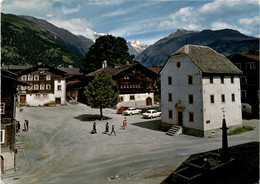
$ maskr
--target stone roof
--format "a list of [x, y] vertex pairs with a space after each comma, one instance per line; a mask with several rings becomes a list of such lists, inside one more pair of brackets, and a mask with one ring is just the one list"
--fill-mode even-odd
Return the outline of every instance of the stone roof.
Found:
[[8, 70], [24, 70], [30, 68], [34, 67], [31, 65], [30, 65], [8, 65]]
[[79, 69], [81, 68], [58, 68], [58, 69], [63, 71], [67, 73], [69, 75], [79, 75], [79, 76], [83, 75], [83, 72]]
[[148, 67], [148, 69], [152, 70], [154, 73], [159, 74], [160, 70], [161, 72], [162, 67]]
[[171, 55], [172, 56], [183, 55], [187, 55], [194, 63], [197, 67], [201, 69], [203, 73], [212, 74], [242, 74], [242, 70], [241, 72], [229, 59], [210, 48], [206, 46], [190, 45], [185, 45], [180, 49], [176, 52]]

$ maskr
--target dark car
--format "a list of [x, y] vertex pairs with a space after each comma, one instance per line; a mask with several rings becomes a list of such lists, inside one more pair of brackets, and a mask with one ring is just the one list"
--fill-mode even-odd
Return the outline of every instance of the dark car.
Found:
[[129, 108], [125, 106], [121, 106], [117, 111], [117, 114], [122, 114], [122, 112], [127, 110]]

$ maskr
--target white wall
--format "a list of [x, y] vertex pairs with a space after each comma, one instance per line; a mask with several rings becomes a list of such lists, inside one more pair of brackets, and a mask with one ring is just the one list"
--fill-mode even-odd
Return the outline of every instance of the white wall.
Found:
[[[219, 128], [222, 126], [223, 112], [223, 107], [224, 109], [225, 117], [227, 125], [228, 126], [242, 125], [241, 101], [240, 92], [240, 80], [238, 76], [234, 77], [234, 83], [231, 83], [230, 76], [224, 76], [224, 84], [221, 84], [221, 80], [220, 76], [215, 76], [213, 79], [213, 84], [210, 84], [209, 77], [203, 77], [203, 99], [204, 105], [203, 103], [204, 119], [204, 131]], [[225, 102], [221, 102], [221, 95], [225, 93]], [[210, 103], [210, 95], [214, 95], [214, 103]], [[235, 94], [235, 102], [232, 101], [231, 94]], [[210, 123], [206, 123], [206, 121], [210, 121]]]
[[[185, 106], [185, 110], [183, 112], [183, 126], [192, 128], [197, 129], [202, 129], [202, 95], [201, 76], [201, 72], [189, 58], [189, 57], [183, 55], [178, 57], [171, 57], [161, 72], [161, 92], [162, 122], [173, 124], [177, 124], [177, 112], [174, 106], [179, 101], [181, 101], [181, 106]], [[188, 78], [189, 74], [193, 76], [193, 85], [188, 85]], [[189, 94], [193, 95], [194, 103], [189, 105], [188, 98]], [[193, 112], [194, 116], [194, 121], [192, 122], [189, 121], [189, 112]], [[168, 111], [170, 108], [173, 112], [173, 118], [171, 119], [168, 118]], [[168, 85], [168, 76], [172, 76], [172, 85]], [[172, 102], [168, 102], [168, 93], [172, 93]], [[176, 65], [178, 61], [182, 65], [178, 68]]]
[[[151, 98], [152, 100], [152, 106], [154, 103], [154, 93], [139, 93], [135, 94], [120, 94], [119, 96], [120, 98], [123, 97], [123, 101], [122, 101], [117, 104], [117, 108], [119, 108], [121, 106], [132, 106], [141, 108], [142, 107], [146, 107], [146, 100], [147, 98]], [[131, 96], [133, 95], [135, 96], [135, 100], [130, 100], [130, 96]]]
[[6, 174], [11, 173], [15, 172], [14, 171], [14, 156], [15, 156], [14, 152], [2, 152], [1, 155], [3, 156], [4, 160], [4, 169], [6, 173]]

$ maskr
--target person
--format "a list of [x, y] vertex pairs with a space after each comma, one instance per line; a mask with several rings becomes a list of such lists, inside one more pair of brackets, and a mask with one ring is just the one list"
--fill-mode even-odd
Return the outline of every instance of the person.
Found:
[[26, 122], [24, 122], [24, 129], [22, 130], [26, 132], [27, 130], [26, 126]]
[[106, 123], [105, 132], [107, 134], [109, 134], [109, 123], [108, 122]]
[[96, 126], [96, 122], [93, 123], [93, 128], [91, 132], [91, 134], [93, 134], [97, 133]]
[[29, 131], [29, 121], [27, 120], [25, 120], [26, 124], [26, 131]]
[[123, 121], [123, 127], [124, 131], [127, 126], [127, 121], [126, 116]]
[[112, 130], [110, 134], [109, 135], [111, 136], [113, 132], [115, 136], [116, 134], [115, 129], [113, 128], [115, 128], [113, 123], [112, 128]]
[[21, 125], [19, 120], [17, 123], [17, 129], [19, 133], [20, 131]]
[[204, 158], [204, 161], [201, 167], [203, 169], [207, 171], [209, 171], [211, 169], [211, 165], [210, 164], [207, 160], [207, 158]]

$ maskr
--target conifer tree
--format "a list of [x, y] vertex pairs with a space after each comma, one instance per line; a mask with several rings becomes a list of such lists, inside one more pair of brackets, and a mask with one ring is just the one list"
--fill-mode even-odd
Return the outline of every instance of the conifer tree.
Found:
[[84, 90], [84, 94], [86, 98], [86, 103], [87, 105], [92, 107], [93, 108], [99, 108], [100, 112], [101, 120], [103, 119], [103, 115], [102, 110], [104, 108], [111, 107], [117, 104], [119, 100], [119, 93], [116, 86], [116, 82], [113, 80], [111, 76], [104, 72], [100, 72], [100, 73], [95, 75], [94, 79], [86, 86]]

